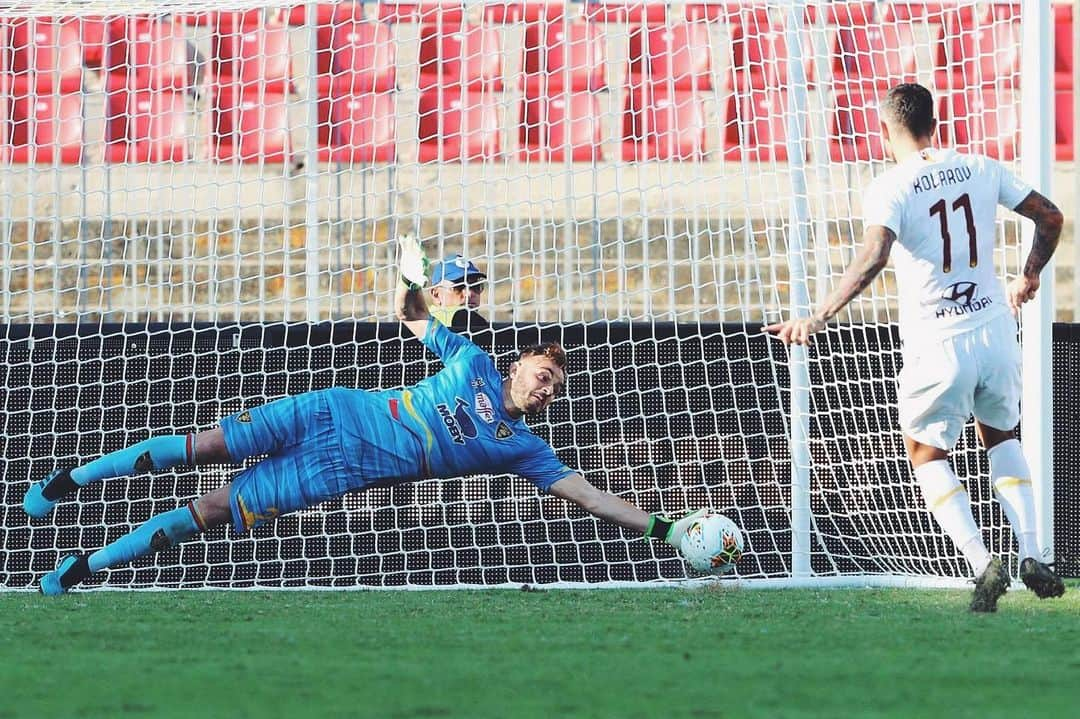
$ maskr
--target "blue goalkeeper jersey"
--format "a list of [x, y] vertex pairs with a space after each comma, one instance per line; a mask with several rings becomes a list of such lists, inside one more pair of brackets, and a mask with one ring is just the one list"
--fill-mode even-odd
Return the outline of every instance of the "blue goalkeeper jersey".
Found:
[[553, 483], [575, 472], [559, 460], [550, 446], [534, 434], [522, 419], [509, 416], [502, 402], [502, 378], [490, 356], [465, 337], [453, 333], [437, 321], [429, 320], [422, 342], [442, 360], [445, 369], [409, 388], [382, 391], [332, 390], [328, 393], [331, 412], [341, 435], [342, 450], [349, 466], [358, 473], [366, 486], [429, 478], [450, 478], [476, 474], [518, 474], [547, 492]]

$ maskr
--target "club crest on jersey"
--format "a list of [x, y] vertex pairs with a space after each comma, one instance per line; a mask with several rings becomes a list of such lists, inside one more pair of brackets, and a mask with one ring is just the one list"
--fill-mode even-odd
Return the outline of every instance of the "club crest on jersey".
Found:
[[253, 420], [249, 411], [244, 411], [237, 416], [237, 421], [243, 423], [249, 423]]
[[949, 303], [940, 307], [934, 315], [938, 318], [957, 316], [968, 314], [978, 311], [990, 305], [993, 301], [991, 297], [978, 297], [978, 287], [976, 283], [964, 281], [954, 283], [946, 288], [941, 297], [942, 301]]
[[511, 437], [515, 434], [505, 422], [500, 421], [496, 429], [495, 435], [497, 439], [503, 440]]
[[477, 415], [485, 422], [491, 424], [495, 418], [495, 410], [490, 400], [486, 394], [482, 392], [477, 392], [474, 399], [474, 409]]
[[455, 397], [456, 402], [453, 412], [445, 402], [435, 405], [445, 428], [454, 443], [463, 445], [467, 439], [471, 439], [477, 437], [477, 429], [475, 423], [468, 413], [469, 403], [460, 397]]

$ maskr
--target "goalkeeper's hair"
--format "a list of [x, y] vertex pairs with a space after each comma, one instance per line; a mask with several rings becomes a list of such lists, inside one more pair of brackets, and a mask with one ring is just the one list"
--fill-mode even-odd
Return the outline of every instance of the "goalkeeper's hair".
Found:
[[932, 134], [936, 122], [934, 116], [933, 98], [929, 90], [923, 86], [915, 83], [903, 83], [890, 89], [881, 105], [882, 112], [891, 120], [897, 123], [915, 138], [926, 137]]
[[519, 353], [518, 360], [531, 356], [542, 356], [551, 360], [561, 369], [565, 372], [566, 364], [566, 352], [559, 342], [546, 342], [523, 348]]

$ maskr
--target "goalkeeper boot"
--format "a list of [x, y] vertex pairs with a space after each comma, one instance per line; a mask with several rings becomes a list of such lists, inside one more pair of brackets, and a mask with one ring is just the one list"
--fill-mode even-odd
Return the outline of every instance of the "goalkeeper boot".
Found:
[[997, 612], [997, 601], [1006, 591], [1010, 583], [1008, 574], [1000, 559], [994, 557], [981, 575], [976, 579], [974, 593], [970, 606], [970, 612]]
[[32, 484], [24, 496], [23, 503], [24, 511], [31, 517], [40, 518], [49, 514], [64, 495], [76, 490], [78, 486], [71, 477], [70, 469], [57, 469], [45, 479]]
[[91, 573], [88, 562], [88, 555], [69, 555], [62, 560], [56, 569], [43, 577], [40, 584], [40, 592], [47, 596], [56, 596], [62, 594], [75, 585], [89, 577]]
[[1041, 599], [1062, 596], [1065, 590], [1063, 581], [1052, 571], [1048, 565], [1028, 556], [1020, 564], [1020, 577], [1024, 584]]

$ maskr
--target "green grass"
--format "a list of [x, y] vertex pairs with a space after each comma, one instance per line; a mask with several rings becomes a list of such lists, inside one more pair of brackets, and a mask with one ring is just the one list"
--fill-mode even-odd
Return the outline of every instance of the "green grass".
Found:
[[1025, 591], [1004, 597], [997, 615], [969, 615], [967, 592], [900, 590], [709, 590], [230, 593], [226, 592], [117, 593], [89, 592], [51, 599], [29, 594], [0, 594], [0, 719], [60, 717], [470, 717], [603, 717], [659, 719], [678, 717], [1075, 717], [1080, 684], [1080, 592], [1074, 584], [1064, 598], [1041, 602]]

